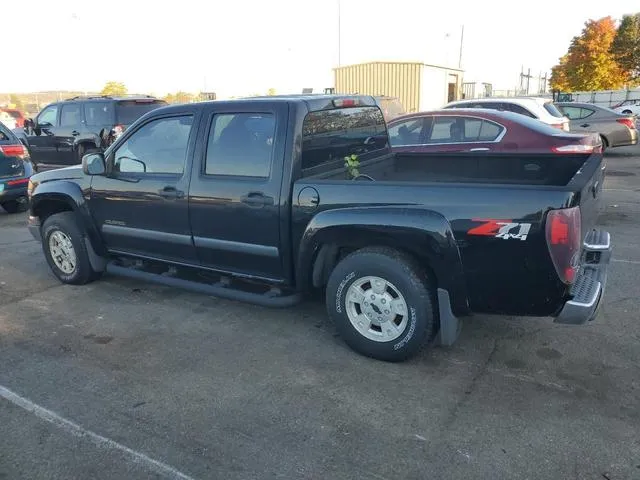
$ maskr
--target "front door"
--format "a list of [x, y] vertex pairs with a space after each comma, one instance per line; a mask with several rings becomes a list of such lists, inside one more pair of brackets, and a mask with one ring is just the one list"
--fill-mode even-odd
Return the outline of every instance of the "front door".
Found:
[[55, 136], [58, 152], [58, 165], [70, 165], [79, 164], [81, 160], [78, 157], [76, 149], [76, 141], [79, 136], [84, 133], [84, 125], [82, 108], [80, 102], [75, 102], [61, 105], [61, 109], [59, 127], [56, 129]]
[[109, 250], [116, 253], [124, 253], [157, 259], [196, 264], [196, 255], [192, 239], [188, 213], [188, 177], [195, 138], [196, 112], [187, 106], [183, 109], [166, 116], [153, 118], [131, 131], [107, 157], [107, 176], [93, 176], [91, 188], [91, 211]]
[[281, 204], [280, 190], [282, 182], [288, 108], [285, 103], [262, 103], [249, 105], [216, 106], [217, 111], [209, 113], [200, 143], [204, 147], [198, 155], [199, 163], [194, 164], [189, 195], [190, 213], [194, 241], [201, 264], [212, 269], [280, 281], [284, 277], [281, 251], [280, 210], [287, 207]]
[[56, 136], [56, 132], [58, 127], [60, 104], [55, 104], [47, 107], [39, 113], [34, 122], [36, 126], [32, 129], [24, 129], [28, 142], [30, 155], [34, 164], [57, 164], [58, 160], [58, 154]]

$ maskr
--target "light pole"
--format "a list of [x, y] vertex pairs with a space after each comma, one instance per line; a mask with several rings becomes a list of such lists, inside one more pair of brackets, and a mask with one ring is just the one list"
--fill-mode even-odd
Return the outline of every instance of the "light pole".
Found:
[[341, 0], [337, 0], [338, 6], [338, 67], [342, 66], [341, 65]]

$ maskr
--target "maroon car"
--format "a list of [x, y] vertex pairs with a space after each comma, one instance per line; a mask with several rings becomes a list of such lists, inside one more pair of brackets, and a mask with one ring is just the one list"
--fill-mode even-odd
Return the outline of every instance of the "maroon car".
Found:
[[388, 123], [389, 138], [394, 151], [401, 152], [457, 152], [472, 151], [539, 153], [583, 153], [598, 152], [602, 150], [601, 140], [597, 134], [574, 134], [561, 131], [533, 118], [511, 112], [475, 108], [469, 109], [442, 110], [414, 113], [397, 117]]

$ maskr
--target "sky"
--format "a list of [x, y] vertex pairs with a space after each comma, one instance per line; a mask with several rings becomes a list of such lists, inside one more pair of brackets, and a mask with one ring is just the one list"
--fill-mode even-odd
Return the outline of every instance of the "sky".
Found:
[[425, 0], [184, 0], [163, 3], [140, 0], [29, 0], [29, 20], [2, 22], [3, 39], [11, 38], [21, 65], [4, 73], [0, 70], [0, 92], [22, 92], [48, 90], [99, 91], [106, 81], [123, 81], [131, 92], [161, 94], [178, 91], [215, 91], [220, 97], [266, 93], [270, 87], [280, 93], [300, 93], [305, 86], [317, 91], [333, 86], [332, 67], [368, 61], [414, 61], [458, 67], [463, 24], [462, 67], [465, 71], [464, 80], [493, 83], [494, 89], [513, 89], [518, 83], [521, 66], [535, 74], [546, 71], [564, 54], [572, 37], [579, 34], [586, 20], [640, 11], [640, 0], [539, 0], [527, 3], [498, 0], [465, 0], [429, 2]]

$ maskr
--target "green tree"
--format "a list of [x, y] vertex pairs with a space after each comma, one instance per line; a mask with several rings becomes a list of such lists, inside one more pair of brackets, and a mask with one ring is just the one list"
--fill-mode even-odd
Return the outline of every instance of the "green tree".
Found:
[[612, 54], [620, 66], [628, 75], [630, 80], [634, 83], [640, 83], [640, 12], [632, 15], [624, 15], [619, 26], [610, 50]]
[[104, 95], [118, 96], [127, 94], [127, 89], [124, 83], [120, 82], [108, 81], [100, 92], [103, 96]]
[[622, 88], [628, 80], [628, 75], [618, 63], [610, 51], [617, 29], [614, 21], [610, 16], [597, 20], [588, 20], [580, 35], [573, 38], [564, 60], [563, 60], [551, 70], [555, 75], [552, 86], [564, 86], [563, 91], [585, 91], [615, 89]]

